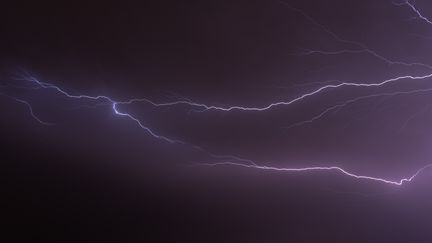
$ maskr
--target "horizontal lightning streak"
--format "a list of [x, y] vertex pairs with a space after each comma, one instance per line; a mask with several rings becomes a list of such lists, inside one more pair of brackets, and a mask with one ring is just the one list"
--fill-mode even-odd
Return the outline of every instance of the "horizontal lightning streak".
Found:
[[[191, 106], [200, 107], [206, 110], [231, 111], [237, 110], [244, 111], [265, 111], [278, 106], [290, 105], [305, 99], [312, 96], [316, 95], [326, 90], [330, 89], [334, 89], [344, 87], [376, 87], [381, 86], [398, 81], [407, 79], [414, 80], [421, 80], [431, 78], [432, 74], [421, 76], [413, 76], [407, 75], [389, 79], [376, 83], [364, 83], [344, 82], [337, 84], [330, 84], [322, 86], [312, 91], [299, 96], [291, 100], [272, 103], [266, 106], [260, 107], [233, 106], [227, 107], [214, 106], [198, 103], [187, 101], [179, 101], [167, 103], [156, 104], [156, 106], [168, 106], [180, 104], [186, 104]], [[138, 99], [134, 101], [141, 100]]]
[[[52, 84], [41, 82], [32, 77], [26, 79], [29, 81], [35, 82], [44, 88], [51, 88], [56, 90], [69, 98], [81, 99], [83, 98], [95, 100], [104, 99], [108, 101], [112, 104], [131, 104], [135, 102], [146, 102], [151, 104], [156, 107], [172, 106], [179, 105], [187, 105], [202, 108], [204, 112], [209, 110], [226, 111], [232, 111], [236, 110], [245, 111], [265, 111], [278, 106], [290, 105], [303, 100], [307, 98], [318, 94], [326, 90], [347, 87], [374, 87], [383, 86], [387, 84], [409, 79], [410, 80], [424, 80], [432, 77], [432, 73], [421, 76], [414, 76], [408, 75], [387, 79], [383, 81], [375, 83], [366, 83], [344, 82], [337, 84], [332, 84], [324, 85], [310, 92], [301, 95], [293, 99], [286, 101], [280, 101], [261, 107], [232, 106], [226, 107], [216, 106], [198, 103], [188, 100], [184, 100], [162, 103], [157, 103], [145, 98], [137, 98], [124, 101], [116, 101], [109, 97], [101, 95], [96, 96], [82, 95], [72, 95]], [[117, 106], [113, 106], [114, 109]]]
[[221, 166], [226, 165], [233, 166], [237, 166], [256, 169], [265, 170], [277, 171], [288, 172], [300, 172], [323, 171], [337, 171], [345, 175], [353, 178], [358, 179], [373, 181], [394, 185], [399, 186], [403, 185], [405, 183], [410, 182], [422, 172], [428, 168], [432, 167], [432, 164], [429, 164], [417, 170], [412, 176], [398, 180], [390, 180], [378, 177], [360, 175], [349, 172], [342, 168], [337, 166], [321, 167], [320, 166], [316, 167], [291, 168], [277, 167], [256, 165], [251, 165], [239, 163], [229, 162], [220, 162], [218, 163], [203, 163], [198, 165], [209, 166]]

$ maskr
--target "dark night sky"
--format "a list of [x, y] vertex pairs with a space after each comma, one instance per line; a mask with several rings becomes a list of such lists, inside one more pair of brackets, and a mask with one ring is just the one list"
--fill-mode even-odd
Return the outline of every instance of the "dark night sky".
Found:
[[[55, 126], [45, 126], [32, 119], [26, 106], [0, 95], [1, 118], [0, 123], [2, 167], [0, 171], [2, 202], [1, 225], [14, 240], [70, 242], [92, 241], [147, 242], [156, 239], [172, 242], [430, 242], [432, 220], [431, 169], [402, 187], [354, 179], [333, 171], [298, 173], [267, 171], [230, 166], [210, 167], [189, 165], [202, 162], [212, 162], [212, 158], [185, 145], [171, 144], [155, 139], [132, 122], [113, 115], [110, 107], [80, 108], [87, 101], [65, 99], [52, 91], [7, 89], [0, 91], [29, 101], [38, 117], [54, 122]], [[0, 4], [0, 85], [16, 84], [14, 77], [25, 70], [44, 82], [53, 83], [75, 94], [106, 95], [120, 99], [145, 97], [156, 102], [167, 102], [186, 97], [196, 102], [225, 107], [235, 105], [259, 107], [282, 100], [289, 100], [323, 85], [317, 82], [332, 80], [371, 83], [405, 75], [417, 76], [431, 73], [431, 68], [418, 65], [391, 65], [367, 53], [327, 55], [299, 55], [305, 50], [339, 51], [360, 49], [358, 45], [338, 41], [314, 22], [321, 24], [343, 39], [360, 42], [388, 59], [411, 63], [432, 64], [431, 51], [432, 26], [419, 19], [407, 6], [395, 6], [390, 0], [264, 1], [218, 1], [70, 1], [14, 1]], [[250, 159], [260, 164], [282, 167], [339, 166], [358, 174], [397, 180], [411, 175], [430, 161], [432, 140], [430, 125], [432, 120], [430, 93], [371, 98], [354, 103], [318, 121], [289, 129], [290, 125], [309, 119], [327, 108], [360, 96], [430, 88], [429, 79], [401, 82], [373, 88], [345, 88], [324, 92], [291, 106], [281, 106], [264, 112], [191, 112], [188, 106], [157, 108], [141, 103], [120, 107], [140, 119], [156, 133], [200, 146], [215, 154], [233, 155]], [[426, 0], [419, 0], [415, 3], [425, 16], [432, 16], [432, 5]], [[291, 7], [300, 9], [312, 17], [312, 21]]]

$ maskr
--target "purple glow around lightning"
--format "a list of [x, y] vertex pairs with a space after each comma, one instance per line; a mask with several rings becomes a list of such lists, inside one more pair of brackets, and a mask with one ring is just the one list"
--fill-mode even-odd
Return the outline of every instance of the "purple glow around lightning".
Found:
[[[289, 172], [336, 171], [344, 175], [354, 179], [364, 180], [400, 186], [415, 179], [420, 174], [425, 170], [432, 167], [431, 163], [419, 169], [410, 176], [396, 180], [357, 174], [336, 166], [323, 166], [294, 168], [276, 167], [260, 165], [250, 160], [239, 158], [235, 156], [215, 155], [200, 147], [178, 140], [155, 133], [140, 120], [129, 113], [120, 110], [118, 105], [127, 105], [137, 102], [145, 102], [157, 107], [184, 105], [199, 109], [195, 111], [217, 111], [226, 112], [237, 111], [258, 112], [267, 111], [277, 107], [289, 106], [305, 100], [310, 97], [324, 94], [326, 90], [339, 89], [346, 87], [364, 88], [371, 87], [378, 87], [393, 83], [405, 81], [426, 80], [432, 77], [432, 73], [427, 74], [418, 76], [410, 75], [404, 75], [370, 83], [366, 82], [342, 82], [335, 84], [327, 84], [318, 87], [309, 92], [301, 94], [290, 100], [280, 101], [257, 107], [232, 105], [224, 107], [195, 102], [188, 99], [179, 100], [163, 103], [157, 103], [145, 98], [139, 98], [122, 101], [118, 101], [110, 97], [102, 95], [93, 96], [82, 94], [75, 95], [68, 92], [53, 84], [40, 81], [30, 75], [24, 75], [22, 79], [36, 85], [34, 88], [51, 89], [68, 98], [73, 99], [101, 100], [111, 107], [113, 114], [126, 118], [134, 122], [141, 128], [154, 138], [170, 143], [188, 145], [201, 151], [205, 151], [214, 158], [219, 159], [219, 162], [211, 163], [201, 163], [198, 165], [217, 166], [230, 165], [256, 169]], [[366, 53], [371, 55], [391, 65], [417, 66], [432, 69], [432, 66], [421, 63], [409, 63], [391, 60], [378, 54], [361, 43], [343, 39], [313, 19], [302, 11], [288, 6], [291, 9], [298, 12], [314, 24], [330, 35], [337, 41], [343, 43], [351, 45], [357, 49], [348, 49], [332, 51], [306, 50], [303, 54], [307, 55], [316, 54], [330, 55]], [[417, 89], [419, 90], [404, 91], [376, 94], [358, 97], [328, 108], [321, 113], [308, 120], [300, 122], [290, 126], [288, 128], [309, 123], [321, 118], [328, 113], [334, 110], [339, 109], [353, 103], [367, 98], [421, 93], [432, 91], [432, 89]], [[411, 3], [406, 1], [404, 2], [395, 4], [399, 6], [406, 5], [421, 19], [431, 25], [432, 23], [428, 18], [424, 17], [416, 7]], [[25, 104], [28, 108], [33, 118], [43, 125], [53, 125], [44, 121], [36, 116], [30, 103], [22, 99], [14, 98], [18, 102]], [[224, 161], [228, 159], [233, 161]]]

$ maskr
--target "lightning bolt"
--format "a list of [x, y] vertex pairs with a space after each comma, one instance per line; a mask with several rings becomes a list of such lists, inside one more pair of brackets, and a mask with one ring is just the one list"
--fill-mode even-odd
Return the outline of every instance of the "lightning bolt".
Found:
[[422, 89], [407, 91], [402, 91], [386, 93], [382, 93], [363, 96], [348, 100], [344, 102], [330, 107], [326, 109], [317, 115], [308, 120], [303, 121], [295, 123], [285, 128], [289, 129], [309, 123], [311, 123], [317, 120], [322, 118], [327, 114], [333, 111], [337, 111], [344, 107], [356, 102], [367, 99], [379, 97], [386, 97], [411, 94], [424, 93], [432, 92], [432, 88], [428, 88], [430, 89]]
[[425, 23], [430, 24], [432, 25], [432, 21], [430, 21], [427, 17], [423, 16], [419, 9], [417, 9], [414, 5], [414, 4], [407, 0], [399, 3], [395, 2], [393, 2], [394, 5], [399, 6], [407, 6], [416, 14], [417, 18], [418, 18], [424, 21]]
[[[428, 69], [432, 69], [432, 66], [427, 64], [415, 62], [416, 63], [409, 63], [401, 61], [396, 61], [386, 57], [371, 49], [363, 43], [356, 41], [345, 39], [341, 37], [319, 22], [302, 10], [294, 7], [284, 1], [280, 1], [281, 4], [293, 11], [297, 12], [314, 25], [330, 36], [335, 40], [340, 43], [350, 45], [357, 48], [355, 49], [346, 49], [334, 51], [312, 50], [305, 49], [298, 55], [309, 55], [316, 54], [329, 55], [352, 54], [359, 54], [364, 53], [376, 58], [384, 62], [389, 65], [398, 65], [410, 67], [416, 66], [423, 67]], [[423, 17], [419, 11], [411, 4], [408, 1], [401, 4], [410, 6], [421, 18], [425, 20], [429, 23], [431, 23], [428, 19]]]
[[[138, 101], [145, 101], [155, 106], [167, 106], [171, 104], [167, 103], [159, 104], [147, 99], [132, 99], [124, 101], [117, 101], [110, 97], [103, 95], [95, 95], [95, 96], [83, 94], [77, 94], [79, 95], [72, 94], [56, 85], [49, 83], [40, 81], [26, 72], [18, 78], [14, 78], [17, 80], [27, 81], [36, 86], [27, 87], [33, 89], [50, 89], [55, 91], [59, 94], [70, 99], [98, 101], [103, 103], [98, 103], [94, 105], [83, 106], [89, 108], [94, 108], [103, 105], [110, 105], [113, 113], [114, 114], [120, 117], [126, 118], [131, 121], [135, 122], [138, 126], [154, 138], [168, 143], [185, 145], [191, 148], [205, 153], [211, 157], [217, 159], [228, 159], [244, 163], [255, 164], [253, 161], [232, 155], [221, 155], [212, 153], [205, 149], [199, 146], [183, 141], [158, 134], [148, 127], [142, 121], [131, 114], [120, 110], [118, 105], [124, 105], [131, 104]], [[11, 96], [7, 96], [19, 102], [26, 104], [29, 108], [33, 117], [39, 122], [45, 125], [51, 125], [53, 124], [44, 122], [36, 116], [34, 114], [31, 105], [27, 102]], [[14, 87], [18, 87], [22, 89], [26, 89], [26, 86], [18, 86], [14, 85]], [[173, 102], [172, 105], [178, 104], [180, 102]]]
[[41, 119], [35, 114], [32, 106], [28, 101], [17, 98], [1, 93], [0, 94], [1, 95], [8, 98], [25, 105], [28, 109], [31, 116], [38, 122], [43, 125], [50, 126], [55, 124], [53, 123], [52, 123], [44, 121]]
[[[294, 104], [308, 98], [319, 94], [327, 90], [340, 88], [347, 87], [377, 87], [382, 86], [399, 81], [408, 80], [425, 80], [432, 77], [432, 74], [429, 74], [421, 76], [410, 76], [412, 75], [399, 76], [375, 83], [364, 83], [348, 82], [344, 82], [337, 84], [330, 84], [322, 86], [310, 92], [301, 95], [293, 99], [285, 101], [280, 101], [276, 102], [260, 107], [236, 106], [230, 106], [226, 107], [209, 105], [205, 104], [188, 101], [181, 100], [167, 103], [151, 103], [157, 106], [169, 106], [182, 104], [191, 106], [201, 108], [205, 111], [214, 110], [227, 112], [230, 111], [265, 111], [280, 106], [285, 106]], [[148, 101], [145, 99], [133, 99], [127, 102]]]
[[[361, 175], [350, 172], [340, 167], [333, 166], [323, 167], [311, 167], [293, 168], [275, 167], [259, 165], [251, 160], [245, 159], [230, 155], [215, 155], [198, 146], [189, 144], [185, 142], [160, 135], [154, 132], [148, 127], [143, 124], [139, 119], [130, 114], [119, 110], [118, 105], [132, 104], [133, 102], [144, 101], [150, 103], [156, 107], [161, 106], [174, 106], [180, 104], [187, 104], [193, 106], [198, 106], [194, 103], [189, 101], [178, 101], [167, 103], [156, 103], [146, 99], [132, 99], [124, 101], [116, 101], [112, 98], [102, 95], [93, 96], [81, 94], [77, 95], [71, 94], [57, 86], [50, 83], [42, 82], [32, 76], [28, 76], [23, 79], [33, 83], [44, 89], [51, 89], [68, 98], [77, 99], [102, 100], [110, 104], [114, 114], [118, 116], [127, 118], [135, 123], [141, 128], [145, 130], [148, 134], [157, 139], [170, 143], [176, 143], [188, 145], [200, 151], [205, 151], [213, 158], [220, 160], [224, 160], [224, 162], [206, 163], [201, 163], [198, 165], [217, 166], [224, 165], [239, 166], [249, 168], [287, 172], [329, 171], [336, 171], [342, 174], [353, 178], [378, 182], [400, 186], [407, 182], [411, 182], [415, 177], [428, 168], [432, 167], [431, 163], [419, 169], [412, 176], [398, 180], [391, 180], [383, 178]], [[421, 89], [418, 90], [376, 94], [359, 97], [329, 108], [319, 115], [313, 118], [312, 121], [320, 118], [330, 111], [350, 104], [357, 101], [364, 99], [381, 96], [392, 96], [406, 94], [411, 94], [423, 92], [431, 92], [432, 89]], [[297, 100], [316, 94], [329, 87], [337, 88], [346, 85], [352, 85], [357, 87], [368, 86], [379, 86], [389, 82], [392, 82], [408, 78], [413, 79], [424, 79], [430, 76], [415, 77], [411, 76], [405, 77], [400, 77], [373, 84], [345, 83], [334, 85], [326, 85], [312, 92], [302, 95]], [[39, 121], [41, 120], [34, 116]], [[30, 106], [29, 103], [25, 102]], [[228, 159], [231, 161], [226, 161]]]
[[[241, 158], [231, 155], [217, 155], [209, 152], [205, 149], [193, 144], [156, 133], [139, 119], [131, 114], [121, 110], [118, 105], [129, 105], [136, 102], [145, 102], [155, 107], [171, 107], [181, 105], [186, 105], [194, 109], [199, 112], [218, 111], [223, 112], [240, 111], [249, 112], [261, 112], [270, 110], [277, 107], [285, 106], [289, 106], [315, 96], [325, 93], [325, 91], [339, 89], [347, 87], [360, 88], [371, 88], [383, 86], [393, 83], [405, 81], [412, 81], [427, 80], [432, 77], [432, 73], [418, 76], [410, 75], [403, 75], [371, 83], [367, 82], [344, 82], [321, 85], [309, 92], [303, 93], [292, 99], [272, 103], [261, 106], [242, 106], [238, 105], [228, 106], [219, 106], [195, 102], [189, 99], [183, 99], [162, 103], [158, 103], [145, 98], [136, 98], [125, 100], [119, 100], [103, 95], [72, 94], [54, 84], [40, 81], [27, 73], [18, 79], [30, 82], [31, 87], [16, 87], [18, 88], [54, 90], [58, 94], [70, 99], [79, 100], [87, 100], [101, 102], [96, 105], [104, 104], [109, 105], [112, 111], [116, 116], [128, 119], [136, 124], [148, 134], [158, 140], [173, 144], [182, 144], [207, 153], [213, 158], [220, 160], [214, 163], [200, 163], [200, 165], [215, 166], [237, 166], [254, 169], [289, 172], [335, 171], [341, 174], [355, 179], [383, 183], [391, 185], [400, 186], [413, 180], [419, 175], [427, 169], [432, 167], [431, 163], [419, 169], [411, 176], [397, 180], [391, 180], [379, 177], [368, 176], [350, 172], [340, 167], [334, 166], [303, 167], [299, 168], [274, 167], [270, 166], [260, 165], [251, 160]], [[340, 37], [299, 9], [290, 6], [284, 2], [280, 2], [289, 8], [301, 14], [313, 24], [321, 29], [328, 34], [338, 42], [343, 44], [350, 45], [357, 49], [346, 49], [335, 51], [306, 50], [303, 55], [319, 54], [328, 55], [351, 54], [366, 53], [391, 65], [416, 66], [432, 69], [432, 66], [421, 63], [410, 63], [399, 61], [395, 61], [385, 57], [372, 50], [362, 43], [344, 39]], [[342, 108], [350, 104], [364, 99], [382, 96], [391, 96], [405, 94], [411, 94], [423, 92], [430, 92], [432, 89], [421, 89], [423, 90], [402, 91], [369, 95], [356, 98], [328, 108], [319, 114], [309, 120], [294, 124], [291, 127], [297, 126], [312, 122], [323, 117], [331, 111]], [[51, 123], [45, 122], [36, 116], [30, 103], [25, 100], [7, 96], [18, 102], [26, 105], [30, 112], [31, 116], [43, 125], [52, 125]], [[416, 7], [408, 1], [395, 5], [406, 5], [421, 19], [431, 25], [432, 23], [428, 18], [424, 17]]]
[[336, 171], [342, 174], [355, 179], [373, 181], [399, 186], [403, 185], [405, 183], [410, 182], [425, 170], [432, 167], [432, 164], [429, 164], [417, 170], [414, 174], [409, 177], [398, 180], [390, 180], [382, 178], [362, 175], [355, 174], [348, 171], [340, 167], [335, 166], [321, 167], [320, 166], [316, 167], [289, 168], [257, 165], [250, 165], [241, 163], [229, 162], [220, 162], [216, 163], [204, 163], [200, 165], [213, 166], [221, 166], [226, 165], [233, 166], [237, 166], [256, 169], [265, 170], [284, 172], [301, 172], [324, 171]]

